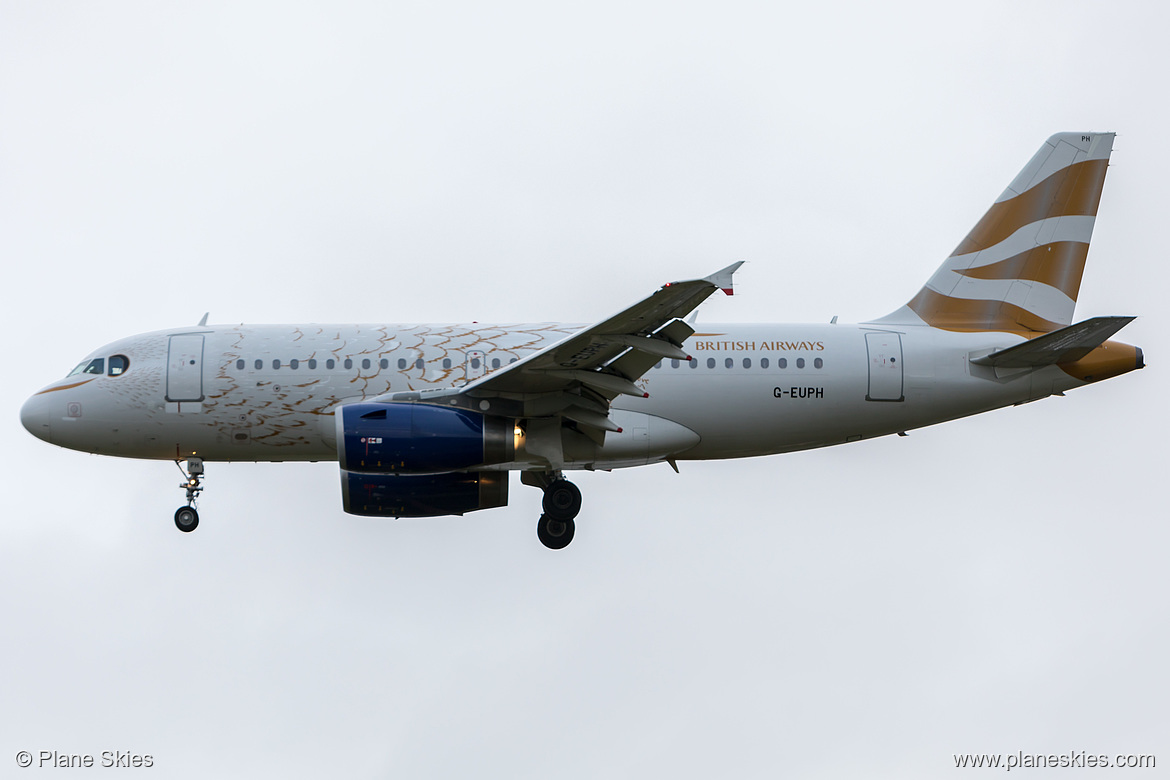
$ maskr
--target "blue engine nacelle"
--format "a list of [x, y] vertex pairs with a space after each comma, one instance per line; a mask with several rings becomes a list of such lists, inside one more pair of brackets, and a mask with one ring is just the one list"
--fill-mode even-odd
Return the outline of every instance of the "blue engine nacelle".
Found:
[[508, 472], [464, 472], [416, 475], [380, 474], [361, 474], [341, 471], [344, 511], [350, 514], [383, 517], [426, 517], [444, 515], [461, 515], [467, 512], [508, 505]]
[[434, 474], [506, 462], [514, 459], [515, 445], [514, 423], [511, 419], [487, 416], [463, 409], [409, 403], [357, 403], [340, 407], [336, 412], [338, 458], [343, 471], [370, 474], [393, 474], [397, 473]]

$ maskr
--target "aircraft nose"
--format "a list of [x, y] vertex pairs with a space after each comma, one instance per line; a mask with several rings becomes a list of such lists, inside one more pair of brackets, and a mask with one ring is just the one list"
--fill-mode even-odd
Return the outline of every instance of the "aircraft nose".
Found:
[[42, 396], [34, 395], [25, 402], [20, 413], [22, 425], [33, 435], [46, 442], [50, 442], [50, 415], [47, 401]]

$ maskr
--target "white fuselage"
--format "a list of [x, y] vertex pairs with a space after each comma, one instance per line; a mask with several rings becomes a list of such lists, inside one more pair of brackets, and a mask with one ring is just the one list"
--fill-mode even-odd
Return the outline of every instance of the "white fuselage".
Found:
[[[149, 333], [115, 342], [91, 354], [94, 359], [124, 356], [128, 366], [119, 375], [75, 373], [32, 396], [22, 412], [27, 428], [53, 444], [89, 452], [134, 458], [240, 461], [336, 460], [337, 452], [333, 411], [341, 405], [390, 393], [455, 387], [524, 357], [578, 330], [577, 325], [484, 325], [329, 325], [198, 327]], [[1057, 367], [1011, 372], [971, 364], [969, 358], [1021, 342], [1022, 337], [1005, 333], [953, 333], [932, 328], [823, 324], [704, 324], [683, 346], [693, 361], [663, 360], [636, 382], [649, 397], [618, 396], [610, 416], [624, 431], [606, 434], [605, 445], [565, 442], [565, 468], [613, 468], [670, 459], [713, 459], [755, 456], [831, 445], [894, 433], [1042, 397], [1084, 384]], [[526, 468], [522, 441], [515, 461], [495, 468]]]

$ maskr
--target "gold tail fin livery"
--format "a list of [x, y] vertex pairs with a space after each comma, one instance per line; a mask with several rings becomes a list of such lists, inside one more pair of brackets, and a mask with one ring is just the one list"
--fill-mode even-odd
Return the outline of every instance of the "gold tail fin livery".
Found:
[[[569, 475], [571, 471], [761, 456], [847, 443], [896, 433], [1053, 395], [1144, 367], [1141, 349], [1110, 340], [1133, 316], [1096, 317], [1074, 323], [1074, 312], [1114, 139], [1113, 133], [1060, 133], [1049, 138], [916, 295], [888, 316], [854, 325], [831, 323], [703, 323], [701, 333], [685, 318], [714, 291], [731, 294], [738, 261], [707, 277], [665, 284], [651, 295], [594, 324], [314, 325], [199, 325], [130, 336], [92, 351], [71, 372], [32, 395], [21, 409], [22, 424], [36, 437], [64, 448], [131, 458], [168, 459], [186, 467], [186, 500], [173, 519], [185, 533], [196, 529], [206, 463], [220, 461], [338, 461], [342, 509], [351, 514], [382, 518], [454, 515], [508, 505], [511, 471], [541, 492], [537, 537], [547, 548], [562, 549], [572, 541], [583, 498]], [[564, 291], [562, 278], [549, 293]]]
[[941, 329], [960, 331], [1050, 332], [1071, 324], [1115, 134], [1111, 133], [1063, 133], [1051, 136], [912, 300], [885, 322], [920, 322]]

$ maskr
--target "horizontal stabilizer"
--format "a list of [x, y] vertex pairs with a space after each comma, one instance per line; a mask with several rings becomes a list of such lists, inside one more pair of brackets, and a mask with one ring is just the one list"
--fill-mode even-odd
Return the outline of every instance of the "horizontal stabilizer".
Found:
[[1074, 362], [1081, 359], [1136, 318], [1129, 316], [1097, 317], [1039, 336], [1024, 343], [983, 356], [971, 359], [970, 363], [1007, 368], [1026, 368]]

